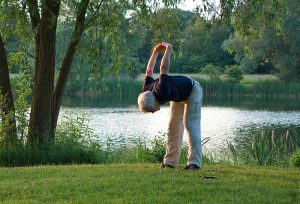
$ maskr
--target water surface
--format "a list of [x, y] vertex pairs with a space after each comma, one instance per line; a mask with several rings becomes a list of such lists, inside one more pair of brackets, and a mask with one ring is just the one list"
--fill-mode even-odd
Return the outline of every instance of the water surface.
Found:
[[[205, 149], [211, 151], [216, 151], [226, 146], [226, 141], [230, 141], [237, 142], [250, 137], [263, 129], [267, 129], [284, 130], [293, 129], [300, 133], [300, 111], [295, 104], [290, 108], [278, 105], [261, 107], [263, 106], [259, 105], [255, 109], [255, 105], [244, 105], [248, 103], [243, 103], [233, 106], [234, 103], [222, 103], [225, 105], [211, 104], [206, 103], [202, 108], [202, 120], [201, 118], [202, 139], [210, 136], [211, 140], [205, 145]], [[146, 142], [147, 145], [150, 145], [155, 136], [164, 136], [167, 131], [169, 117], [168, 106], [161, 107], [161, 110], [153, 114], [151, 113], [145, 114], [139, 111], [134, 101], [130, 101], [123, 104], [113, 104], [111, 100], [101, 100], [102, 104], [98, 102], [94, 103], [86, 99], [81, 99], [80, 105], [74, 105], [74, 99], [71, 107], [63, 106], [62, 113], [68, 110], [77, 110], [90, 116], [89, 126], [93, 129], [95, 137], [104, 147], [108, 144], [112, 147], [126, 146], [130, 146], [140, 141]], [[186, 141], [186, 135], [183, 140]]]

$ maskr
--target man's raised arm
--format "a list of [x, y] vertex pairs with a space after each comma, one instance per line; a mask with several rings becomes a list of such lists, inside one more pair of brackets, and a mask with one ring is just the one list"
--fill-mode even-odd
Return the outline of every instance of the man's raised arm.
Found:
[[165, 46], [165, 52], [162, 59], [160, 67], [160, 74], [167, 74], [168, 76], [169, 72], [170, 62], [170, 57], [172, 49], [172, 45], [168, 43], [166, 43]]
[[159, 52], [165, 49], [165, 47], [164, 43], [161, 43], [157, 44], [152, 53], [150, 58], [149, 59], [146, 71], [146, 76], [154, 77], [153, 76], [153, 71], [156, 63], [157, 57]]

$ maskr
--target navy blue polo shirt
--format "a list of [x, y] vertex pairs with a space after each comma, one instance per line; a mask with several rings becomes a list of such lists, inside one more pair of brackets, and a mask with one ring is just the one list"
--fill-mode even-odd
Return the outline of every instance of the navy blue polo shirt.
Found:
[[193, 86], [193, 82], [191, 78], [183, 76], [170, 76], [165, 74], [161, 74], [158, 79], [154, 80], [154, 78], [149, 76], [146, 76], [144, 80], [144, 84], [143, 91], [152, 91], [154, 94], [159, 103], [163, 105], [165, 103], [169, 101], [181, 102], [187, 99], [191, 91]]

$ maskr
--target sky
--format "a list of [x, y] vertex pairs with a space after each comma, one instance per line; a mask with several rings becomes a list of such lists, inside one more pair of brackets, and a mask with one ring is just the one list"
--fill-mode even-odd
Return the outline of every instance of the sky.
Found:
[[[187, 10], [191, 11], [198, 5], [201, 3], [201, 0], [185, 0], [184, 2], [177, 6], [179, 7], [179, 8], [183, 10]], [[218, 0], [212, 0], [210, 1], [218, 3], [220, 1]]]
[[197, 3], [198, 5], [197, 0], [193, 1], [194, 0], [185, 0], [184, 2], [177, 6], [181, 9], [184, 10], [189, 10], [191, 11], [196, 7]]

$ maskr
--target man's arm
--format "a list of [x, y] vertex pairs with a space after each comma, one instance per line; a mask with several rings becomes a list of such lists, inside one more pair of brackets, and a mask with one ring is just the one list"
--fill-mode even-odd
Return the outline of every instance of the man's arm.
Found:
[[146, 71], [146, 76], [154, 77], [153, 76], [153, 72], [156, 61], [158, 54], [158, 52], [153, 51], [153, 53], [151, 55], [150, 59], [149, 59]]
[[163, 43], [159, 43], [154, 49], [152, 53], [150, 58], [149, 59], [146, 71], [146, 76], [154, 77], [153, 76], [153, 71], [156, 63], [157, 57], [159, 52], [165, 49], [165, 45]]
[[161, 62], [160, 69], [160, 74], [164, 74], [168, 75], [169, 73], [170, 61], [170, 57], [172, 49], [172, 45], [168, 43], [165, 45], [166, 49], [164, 55]]

